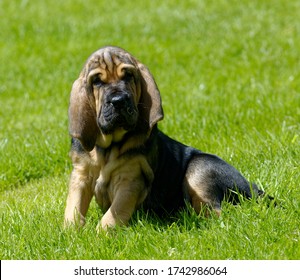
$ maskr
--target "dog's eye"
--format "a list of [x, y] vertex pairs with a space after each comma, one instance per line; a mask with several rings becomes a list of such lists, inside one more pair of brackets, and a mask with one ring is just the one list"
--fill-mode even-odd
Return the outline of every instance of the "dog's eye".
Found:
[[102, 80], [101, 80], [99, 75], [96, 75], [92, 77], [91, 82], [93, 86], [97, 86], [98, 87], [102, 85], [103, 84]]
[[127, 69], [124, 71], [124, 75], [123, 79], [126, 81], [131, 81], [134, 77], [134, 76], [133, 72]]

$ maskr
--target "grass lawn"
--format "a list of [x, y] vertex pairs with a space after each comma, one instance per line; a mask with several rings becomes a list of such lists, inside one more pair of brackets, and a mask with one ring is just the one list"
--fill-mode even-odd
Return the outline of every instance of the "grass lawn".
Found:
[[[300, 2], [296, 0], [207, 1], [203, 0], [173, 1], [97, 1], [93, 0], [33, 1], [2, 0], [0, 4], [0, 199], [0, 259], [300, 259], [300, 58]], [[103, 45], [115, 45], [125, 48], [148, 66], [156, 79], [162, 95], [165, 118], [160, 124], [161, 129], [178, 140], [207, 152], [217, 154], [240, 170], [250, 181], [254, 181], [268, 193], [276, 197], [280, 205], [275, 207], [263, 199], [259, 202], [243, 201], [237, 207], [224, 202], [221, 217], [197, 217], [190, 208], [165, 222], [138, 210], [128, 228], [117, 228], [110, 235], [96, 234], [95, 227], [102, 214], [93, 201], [88, 214], [86, 226], [81, 231], [63, 230], [62, 223], [71, 164], [68, 155], [70, 140], [68, 133], [67, 111], [71, 86], [89, 55]]]

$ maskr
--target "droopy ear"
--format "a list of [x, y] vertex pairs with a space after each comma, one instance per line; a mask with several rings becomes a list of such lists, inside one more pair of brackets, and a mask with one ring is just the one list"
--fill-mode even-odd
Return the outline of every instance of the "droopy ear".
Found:
[[147, 122], [149, 130], [151, 130], [155, 124], [159, 121], [163, 119], [163, 112], [161, 98], [160, 93], [153, 77], [147, 67], [142, 64], [138, 62], [138, 67], [140, 71], [141, 75], [141, 95], [139, 103], [139, 111], [142, 119]]
[[83, 147], [88, 151], [90, 151], [94, 148], [99, 129], [96, 122], [96, 115], [94, 95], [88, 93], [87, 88], [87, 83], [83, 77], [79, 77], [74, 83], [72, 89], [70, 98], [69, 113], [69, 131], [71, 136], [75, 138], [79, 139]]

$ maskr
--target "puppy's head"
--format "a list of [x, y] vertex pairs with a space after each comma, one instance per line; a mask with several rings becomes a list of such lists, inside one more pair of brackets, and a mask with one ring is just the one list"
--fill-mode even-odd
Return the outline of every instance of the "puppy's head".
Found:
[[160, 94], [155, 82], [151, 74], [147, 68], [127, 52], [122, 49], [115, 47], [105, 47], [93, 53], [87, 61], [78, 79], [74, 82], [71, 94], [69, 110], [70, 132], [71, 136], [80, 140], [83, 147], [88, 151], [92, 150], [96, 144], [103, 148], [109, 147], [112, 142], [117, 142], [121, 141], [127, 132], [136, 130], [139, 133], [143, 133], [147, 134], [157, 122], [163, 118]]

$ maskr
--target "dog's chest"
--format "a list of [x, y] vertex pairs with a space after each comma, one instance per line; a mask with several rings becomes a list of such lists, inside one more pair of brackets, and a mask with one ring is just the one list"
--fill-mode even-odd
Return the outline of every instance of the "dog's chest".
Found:
[[94, 163], [92, 168], [93, 186], [95, 197], [97, 202], [103, 210], [107, 210], [110, 206], [117, 192], [122, 188], [128, 188], [133, 183], [142, 179], [141, 189], [145, 189], [145, 184], [149, 184], [152, 183], [154, 175], [152, 170], [146, 158], [142, 154], [135, 155], [121, 154], [118, 146], [113, 146], [110, 150], [98, 150], [93, 156], [93, 161]]
[[93, 178], [93, 186], [92, 186], [97, 203], [102, 207], [100, 208], [105, 208], [109, 207], [110, 202], [110, 198], [114, 191], [111, 185], [111, 177], [122, 161], [119, 154], [119, 150], [116, 146], [110, 149], [100, 149], [96, 147], [91, 153], [92, 164], [90, 170], [91, 175]]

